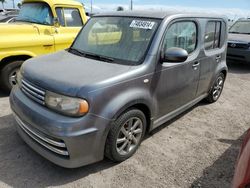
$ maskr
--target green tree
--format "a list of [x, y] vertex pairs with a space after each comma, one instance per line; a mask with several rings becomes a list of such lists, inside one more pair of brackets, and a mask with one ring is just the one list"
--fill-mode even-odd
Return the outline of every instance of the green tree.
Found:
[[117, 11], [124, 11], [124, 8], [122, 6], [118, 6], [117, 9]]
[[4, 3], [6, 3], [6, 0], [0, 0], [0, 2], [2, 3], [2, 7], [4, 10]]
[[18, 3], [17, 6], [20, 10], [22, 5], [21, 3]]

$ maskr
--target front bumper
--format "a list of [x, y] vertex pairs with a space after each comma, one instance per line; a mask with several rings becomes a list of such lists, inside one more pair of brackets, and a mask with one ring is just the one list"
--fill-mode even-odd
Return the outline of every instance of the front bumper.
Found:
[[233, 48], [232, 48], [228, 48], [227, 53], [227, 60], [230, 61], [234, 61], [245, 62], [250, 63], [250, 49]]
[[10, 97], [10, 104], [18, 124], [17, 129], [19, 134], [28, 145], [34, 150], [47, 159], [60, 166], [68, 168], [75, 168], [96, 162], [102, 160], [104, 156], [104, 151], [105, 143], [111, 121], [94, 115], [88, 114], [80, 118], [67, 117], [51, 111], [45, 107], [31, 100], [16, 86], [12, 91]]

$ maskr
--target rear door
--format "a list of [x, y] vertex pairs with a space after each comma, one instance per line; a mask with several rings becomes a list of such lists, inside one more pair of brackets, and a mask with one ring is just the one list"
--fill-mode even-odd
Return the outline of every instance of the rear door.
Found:
[[61, 27], [55, 28], [55, 35], [54, 33], [55, 40], [55, 44], [56, 50], [60, 50], [68, 48], [73, 42], [84, 23], [80, 13], [79, 9], [75, 7], [56, 7], [56, 13], [59, 20], [60, 26]]
[[177, 47], [185, 49], [189, 55], [188, 59], [182, 63], [158, 62], [156, 77], [156, 96], [158, 103], [158, 118], [162, 117], [166, 114], [173, 111], [195, 99], [199, 80], [200, 67], [199, 66], [199, 60], [198, 56], [200, 51], [198, 47], [199, 42], [198, 38], [200, 31], [196, 20], [189, 19], [185, 20], [176, 21], [168, 28], [165, 35], [163, 44], [162, 51], [172, 47]]
[[199, 87], [197, 94], [197, 95], [201, 95], [207, 93], [213, 80], [212, 80], [216, 71], [215, 71], [217, 66], [221, 61], [222, 57], [224, 54], [224, 49], [222, 49], [225, 40], [225, 36], [223, 35], [223, 31], [225, 31], [226, 24], [221, 20], [203, 20], [203, 25], [205, 29], [205, 36], [203, 37], [204, 43], [204, 58], [201, 59], [200, 63], [201, 73]]

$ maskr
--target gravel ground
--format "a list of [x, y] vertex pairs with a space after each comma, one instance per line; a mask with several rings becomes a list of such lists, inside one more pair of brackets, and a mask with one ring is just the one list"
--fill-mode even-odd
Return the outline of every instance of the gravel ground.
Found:
[[172, 121], [162, 126], [144, 140], [137, 153], [131, 159], [119, 164], [115, 164], [107, 160], [102, 161], [98, 163], [77, 169], [65, 169], [57, 166], [44, 159], [29, 148], [20, 138], [17, 134], [15, 128], [15, 123], [9, 108], [8, 97], [1, 94], [0, 99], [0, 187], [55, 187], [59, 186], [66, 187], [110, 187], [114, 188], [121, 187], [197, 187], [218, 188], [230, 187], [230, 183], [232, 179], [235, 161], [237, 157], [240, 145], [245, 132], [250, 126], [250, 66], [232, 64], [229, 65], [230, 71], [225, 86], [224, 91], [220, 99], [216, 104], [208, 105], [202, 102]]

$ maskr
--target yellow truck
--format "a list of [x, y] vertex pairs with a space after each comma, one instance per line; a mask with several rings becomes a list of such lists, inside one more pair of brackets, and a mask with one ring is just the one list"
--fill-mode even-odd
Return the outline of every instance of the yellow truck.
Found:
[[68, 48], [71, 44], [82, 27], [87, 22], [87, 18], [82, 4], [76, 1], [68, 0], [24, 0], [19, 14], [15, 21], [15, 22], [7, 24], [0, 24], [0, 87], [6, 91], [11, 91], [12, 86], [16, 84], [16, 75], [22, 63], [26, 60], [33, 57], [49, 53]]

